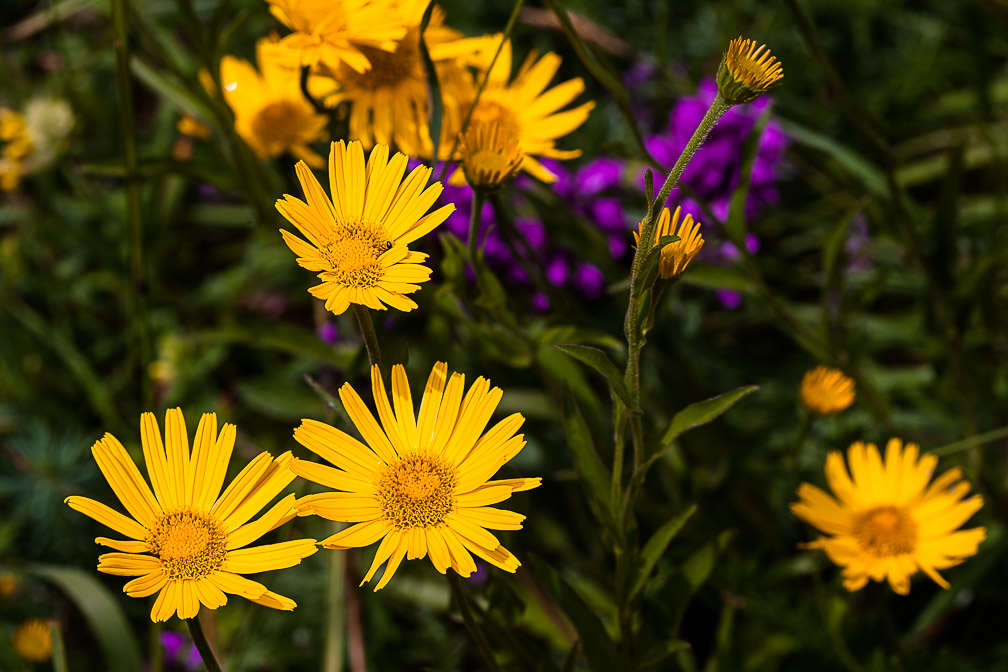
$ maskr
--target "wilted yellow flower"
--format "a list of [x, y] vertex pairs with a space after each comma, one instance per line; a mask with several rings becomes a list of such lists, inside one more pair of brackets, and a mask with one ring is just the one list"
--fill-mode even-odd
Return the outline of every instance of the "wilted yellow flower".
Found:
[[[681, 207], [677, 206], [675, 212], [670, 216], [669, 208], [663, 208], [656, 226], [653, 244], [657, 244], [663, 236], [677, 235], [680, 239], [662, 247], [659, 263], [659, 276], [665, 279], [675, 278], [682, 274], [702, 248], [705, 243], [699, 232], [700, 223], [693, 220], [692, 215], [688, 214], [679, 222]], [[635, 241], [639, 244], [644, 222], [642, 219], [634, 233]]]
[[757, 48], [756, 41], [744, 39], [740, 36], [732, 41], [724, 55], [718, 74], [717, 83], [720, 94], [728, 104], [735, 105], [750, 102], [779, 82], [783, 76], [782, 65], [763, 44]]
[[[524, 154], [521, 167], [534, 177], [548, 183], [556, 180], [556, 176], [542, 165], [536, 157], [567, 159], [580, 156], [581, 150], [561, 150], [556, 148], [556, 140], [566, 135], [583, 124], [595, 103], [590, 101], [568, 110], [559, 111], [585, 90], [582, 78], [571, 79], [546, 90], [561, 64], [560, 56], [551, 52], [539, 58], [536, 52], [531, 52], [512, 81], [512, 44], [507, 40], [489, 76], [488, 82], [473, 111], [470, 122], [499, 126], [501, 130], [517, 136], [519, 147]], [[461, 183], [463, 176], [461, 171], [455, 171], [452, 183]], [[475, 88], [469, 97], [467, 107], [475, 96]]]
[[340, 141], [332, 144], [329, 159], [330, 199], [308, 167], [302, 162], [297, 163], [296, 172], [307, 202], [288, 194], [276, 202], [277, 210], [307, 238], [307, 242], [285, 230], [281, 230], [285, 242], [297, 256], [297, 265], [317, 273], [322, 282], [308, 290], [312, 295], [325, 301], [325, 308], [337, 315], [345, 312], [352, 302], [382, 311], [387, 305], [406, 312], [418, 305], [405, 295], [420, 290], [419, 284], [429, 279], [431, 270], [422, 264], [427, 254], [409, 250], [407, 246], [442, 223], [455, 208], [451, 203], [427, 214], [443, 190], [440, 181], [426, 187], [433, 170], [419, 165], [403, 180], [408, 157], [398, 152], [390, 159], [387, 145], [377, 145], [372, 151], [365, 167], [363, 148], [359, 140], [346, 145]]
[[25, 622], [14, 632], [12, 640], [15, 651], [23, 658], [31, 662], [45, 662], [51, 657], [52, 649], [50, 626], [46, 621], [39, 619], [33, 619]]
[[289, 467], [292, 456], [289, 451], [275, 459], [265, 451], [252, 460], [221, 493], [236, 438], [236, 426], [225, 423], [218, 437], [216, 413], [204, 413], [197, 428], [191, 454], [184, 418], [179, 408], [166, 411], [165, 443], [153, 413], [141, 415], [141, 443], [153, 493], [121, 443], [109, 433], [91, 447], [97, 464], [130, 517], [92, 499], [73, 495], [65, 500], [69, 506], [130, 539], [118, 540], [100, 537], [94, 541], [117, 551], [99, 556], [98, 570], [107, 574], [137, 577], [126, 584], [123, 591], [132, 597], [146, 597], [158, 593], [150, 615], [154, 622], [165, 621], [175, 614], [184, 619], [196, 617], [201, 604], [211, 610], [226, 604], [228, 592], [274, 609], [293, 610], [295, 602], [241, 575], [291, 567], [317, 551], [315, 539], [299, 539], [248, 548], [263, 535], [297, 515], [294, 494], [287, 495], [256, 520], [248, 522], [296, 477]]
[[435, 364], [427, 383], [418, 416], [414, 416], [414, 407], [405, 370], [400, 364], [392, 369], [392, 401], [390, 405], [378, 366], [371, 367], [372, 388], [381, 426], [349, 383], [340, 388], [340, 400], [367, 445], [326, 424], [305, 419], [293, 435], [297, 441], [336, 467], [295, 459], [292, 469], [304, 478], [336, 490], [299, 499], [299, 515], [313, 515], [354, 524], [320, 543], [326, 548], [341, 549], [367, 546], [382, 540], [362, 584], [370, 580], [380, 565], [388, 561], [376, 591], [387, 584], [404, 558], [419, 559], [427, 556], [442, 575], [450, 568], [468, 578], [476, 569], [471, 553], [510, 573], [522, 564], [487, 530], [520, 530], [524, 515], [489, 506], [509, 499], [512, 493], [539, 487], [541, 478], [488, 480], [526, 445], [522, 434], [515, 435], [525, 419], [519, 412], [509, 415], [484, 434], [485, 428], [503, 393], [480, 376], [463, 396], [465, 376], [454, 372], [448, 380], [446, 362]]
[[496, 190], [511, 180], [520, 169], [524, 155], [518, 144], [518, 138], [513, 128], [505, 125], [475, 122], [469, 124], [459, 143], [460, 163], [468, 183], [475, 189]]
[[[359, 48], [371, 64], [363, 73], [344, 63], [334, 70], [321, 65], [310, 82], [311, 93], [332, 106], [345, 102], [351, 103], [349, 114], [349, 138], [360, 140], [366, 150], [377, 144], [387, 144], [410, 156], [431, 157], [433, 146], [429, 131], [428, 85], [419, 47], [420, 26], [428, 0], [405, 0], [396, 9], [408, 31], [391, 52], [367, 46]], [[461, 125], [462, 100], [472, 88], [472, 76], [464, 66], [466, 59], [487, 47], [488, 41], [481, 38], [464, 38], [462, 33], [444, 25], [444, 11], [435, 5], [428, 26], [424, 33], [424, 40], [436, 70], [443, 108], [441, 145], [446, 141], [445, 129], [457, 128]]]
[[904, 449], [899, 439], [891, 439], [886, 447], [884, 464], [875, 445], [856, 442], [848, 450], [849, 475], [840, 452], [833, 451], [826, 457], [825, 476], [835, 498], [814, 485], [803, 483], [798, 490], [800, 501], [790, 506], [794, 514], [827, 534], [803, 546], [824, 550], [832, 561], [843, 568], [844, 586], [852, 592], [861, 588], [870, 580], [881, 581], [886, 578], [896, 594], [909, 593], [910, 577], [920, 569], [943, 588], [950, 586], [936, 571], [957, 565], [976, 553], [987, 532], [983, 527], [961, 530], [957, 529], [983, 506], [980, 494], [964, 499], [971, 488], [958, 467], [947, 471], [928, 485], [938, 461], [934, 454], [918, 457], [919, 447], [909, 442]]
[[839, 413], [852, 405], [855, 398], [855, 381], [840, 370], [821, 365], [804, 373], [801, 383], [800, 393], [803, 405], [811, 412], [820, 415], [833, 415]]
[[324, 159], [308, 146], [322, 138], [328, 122], [328, 118], [317, 113], [301, 91], [297, 72], [283, 68], [270, 54], [270, 37], [257, 41], [256, 53], [260, 72], [248, 62], [226, 54], [221, 60], [221, 80], [223, 96], [235, 115], [235, 129], [261, 159], [288, 152], [315, 167], [324, 165]]
[[365, 72], [371, 65], [361, 48], [368, 47], [388, 51], [395, 50], [396, 41], [402, 39], [407, 29], [402, 23], [394, 0], [267, 0], [272, 15], [294, 32], [284, 37], [277, 45], [277, 58], [290, 68], [323, 64], [333, 70], [344, 63], [358, 72]]

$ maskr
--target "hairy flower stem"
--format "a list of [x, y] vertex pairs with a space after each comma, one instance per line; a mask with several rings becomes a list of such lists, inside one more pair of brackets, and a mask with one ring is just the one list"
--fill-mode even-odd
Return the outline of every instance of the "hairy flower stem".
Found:
[[478, 279], [480, 270], [478, 256], [478, 246], [479, 232], [482, 212], [487, 196], [486, 192], [481, 189], [474, 189], [468, 234], [467, 247], [470, 264]]
[[215, 655], [206, 637], [198, 615], [185, 620], [195, 646], [201, 657], [203, 664], [208, 672], [222, 672], [222, 668]]
[[128, 233], [129, 264], [132, 289], [130, 305], [136, 332], [141, 399], [145, 408], [150, 407], [152, 392], [147, 378], [148, 366], [151, 358], [150, 329], [145, 296], [146, 288], [143, 260], [143, 231], [137, 154], [130, 66], [130, 53], [127, 26], [127, 0], [112, 0], [111, 11], [116, 37], [115, 44], [116, 81], [120, 123], [123, 130], [123, 160], [125, 177], [126, 217]]
[[370, 366], [377, 365], [384, 379], [385, 375], [385, 371], [378, 342], [371, 315], [367, 307], [359, 304], [354, 303], [353, 307], [356, 319], [362, 334]]
[[494, 672], [500, 671], [492, 650], [482, 630], [477, 622], [467, 595], [459, 577], [453, 572], [447, 572], [446, 577], [454, 599], [467, 629], [475, 642], [488, 669]]

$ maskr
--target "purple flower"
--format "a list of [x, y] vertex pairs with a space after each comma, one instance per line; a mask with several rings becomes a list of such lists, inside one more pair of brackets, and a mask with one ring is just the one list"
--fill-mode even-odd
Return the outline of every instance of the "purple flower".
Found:
[[742, 293], [732, 290], [726, 290], [722, 289], [716, 291], [716, 297], [723, 307], [730, 309], [736, 309], [742, 304]]
[[316, 330], [317, 338], [325, 343], [334, 344], [339, 341], [339, 330], [337, 324], [331, 321], [324, 321]]
[[579, 265], [575, 272], [574, 283], [584, 294], [590, 298], [598, 298], [603, 292], [605, 281], [605, 276], [599, 268], [589, 263], [584, 263]]
[[546, 267], [546, 276], [550, 283], [558, 287], [562, 287], [566, 285], [568, 281], [570, 273], [569, 265], [564, 257], [557, 255], [550, 260]]

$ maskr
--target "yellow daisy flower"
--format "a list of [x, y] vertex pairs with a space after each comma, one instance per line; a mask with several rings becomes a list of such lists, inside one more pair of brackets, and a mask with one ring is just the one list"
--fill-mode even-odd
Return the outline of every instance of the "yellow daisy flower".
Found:
[[503, 392], [480, 376], [463, 396], [465, 376], [456, 372], [447, 378], [447, 364], [441, 361], [432, 368], [417, 418], [404, 368], [400, 365], [393, 366], [391, 406], [377, 365], [371, 369], [372, 388], [381, 426], [349, 383], [340, 388], [339, 398], [367, 445], [324, 423], [306, 419], [295, 430], [294, 439], [336, 467], [295, 459], [292, 469], [302, 477], [337, 491], [306, 496], [298, 501], [300, 515], [314, 515], [354, 524], [320, 543], [328, 549], [342, 549], [367, 546], [381, 540], [371, 566], [361, 584], [370, 580], [380, 565], [387, 563], [376, 592], [387, 584], [404, 558], [420, 559], [427, 555], [436, 569], [444, 575], [449, 567], [466, 578], [477, 570], [471, 554], [511, 573], [521, 564], [489, 530], [517, 530], [526, 516], [489, 506], [508, 499], [512, 493], [539, 487], [541, 478], [487, 480], [526, 445], [522, 435], [516, 433], [525, 419], [517, 412], [483, 432]]
[[[559, 111], [585, 90], [582, 78], [571, 79], [546, 90], [561, 64], [560, 56], [551, 52], [539, 58], [535, 52], [531, 52], [512, 81], [510, 77], [512, 64], [512, 48], [509, 40], [504, 44], [498, 59], [490, 71], [487, 85], [474, 108], [470, 123], [482, 122], [491, 125], [498, 125], [518, 136], [520, 149], [524, 152], [522, 169], [538, 179], [548, 183], [557, 180], [556, 176], [542, 165], [535, 157], [550, 157], [560, 159], [574, 158], [581, 155], [581, 150], [561, 150], [556, 148], [556, 140], [571, 132], [583, 124], [595, 102], [589, 101], [569, 110]], [[463, 178], [461, 171], [456, 171], [452, 178], [453, 183], [461, 183]], [[476, 95], [473, 89], [466, 105], [466, 109]]]
[[812, 413], [825, 416], [837, 414], [851, 406], [855, 399], [855, 381], [840, 370], [821, 365], [805, 373], [801, 382], [800, 393], [803, 405]]
[[758, 47], [755, 41], [744, 39], [741, 36], [731, 41], [723, 57], [717, 79], [718, 89], [725, 101], [732, 105], [746, 103], [756, 98], [783, 79], [782, 65], [763, 44]]
[[235, 115], [235, 129], [261, 159], [288, 152], [316, 167], [324, 166], [324, 160], [308, 146], [323, 137], [328, 121], [326, 117], [317, 113], [301, 91], [297, 73], [282, 67], [271, 55], [271, 38], [265, 38], [257, 41], [257, 60], [261, 73], [248, 62], [226, 54], [221, 61], [221, 81], [223, 88], [223, 96]]
[[841, 453], [834, 451], [828, 455], [825, 467], [826, 479], [836, 499], [817, 487], [804, 482], [797, 491], [800, 501], [790, 506], [794, 514], [830, 536], [822, 536], [804, 547], [823, 549], [832, 561], [843, 568], [844, 586], [851, 591], [859, 590], [871, 579], [877, 581], [887, 580], [897, 594], [909, 593], [910, 577], [920, 569], [943, 588], [950, 586], [936, 571], [954, 566], [976, 553], [986, 534], [985, 528], [957, 529], [984, 505], [980, 494], [965, 499], [970, 489], [959, 468], [948, 470], [928, 485], [938, 461], [935, 455], [918, 456], [919, 447], [911, 442], [904, 447], [899, 439], [891, 439], [886, 447], [884, 464], [875, 445], [856, 442], [848, 450], [849, 476]]
[[123, 446], [109, 433], [91, 447], [97, 464], [132, 519], [93, 499], [74, 495], [65, 500], [69, 506], [130, 539], [124, 541], [100, 537], [94, 541], [117, 551], [99, 556], [98, 570], [110, 575], [137, 577], [126, 584], [123, 591], [132, 597], [145, 597], [158, 593], [150, 615], [154, 622], [165, 621], [175, 614], [184, 619], [195, 617], [201, 605], [213, 610], [227, 603], [227, 594], [235, 594], [270, 608], [292, 610], [296, 603], [241, 575], [291, 567], [317, 551], [315, 539], [300, 539], [248, 548], [264, 534], [296, 516], [295, 495], [287, 495], [256, 520], [248, 522], [296, 477], [288, 468], [293, 456], [289, 451], [274, 459], [265, 451], [252, 460], [221, 494], [236, 436], [235, 425], [225, 424], [218, 435], [216, 414], [204, 413], [197, 428], [191, 454], [183, 414], [179, 408], [167, 410], [164, 444], [153, 413], [141, 415], [141, 443], [153, 493]]
[[[704, 245], [704, 241], [699, 232], [700, 223], [693, 220], [692, 215], [686, 214], [683, 220], [679, 223], [681, 207], [677, 207], [672, 216], [666, 206], [662, 211], [655, 229], [655, 237], [652, 244], [656, 244], [663, 236], [678, 235], [680, 240], [671, 243], [662, 248], [659, 263], [659, 276], [668, 279], [677, 277], [683, 273]], [[638, 226], [638, 230], [634, 232], [635, 242], [639, 243], [640, 236], [644, 223], [643, 219]]]
[[312, 295], [325, 301], [325, 309], [340, 315], [353, 303], [382, 311], [388, 305], [405, 312], [416, 308], [417, 304], [405, 295], [420, 290], [419, 284], [429, 279], [431, 270], [422, 264], [427, 254], [409, 250], [407, 246], [442, 223], [455, 208], [451, 203], [427, 214], [443, 190], [439, 181], [425, 188], [432, 172], [430, 168], [418, 166], [403, 180], [408, 157], [398, 152], [389, 160], [389, 147], [379, 144], [373, 149], [365, 167], [363, 148], [359, 140], [346, 145], [341, 141], [332, 144], [329, 159], [330, 199], [304, 162], [297, 163], [296, 170], [307, 203], [289, 194], [277, 201], [276, 207], [300, 232], [308, 242], [285, 230], [281, 230], [285, 242], [298, 257], [297, 262], [301, 267], [317, 273], [322, 282], [308, 290]]
[[[428, 127], [428, 86], [419, 48], [420, 25], [428, 0], [405, 0], [398, 10], [408, 31], [391, 52], [372, 47], [360, 47], [372, 66], [360, 73], [346, 63], [335, 69], [319, 67], [319, 76], [312, 79], [311, 92], [332, 107], [349, 101], [349, 136], [362, 142], [366, 150], [378, 143], [391, 145], [410, 156], [431, 158], [433, 147]], [[444, 11], [435, 5], [424, 38], [437, 73], [443, 106], [442, 129], [459, 128], [462, 120], [462, 100], [473, 87], [471, 74], [464, 67], [465, 60], [488, 46], [487, 40], [480, 38], [464, 38], [462, 33], [444, 25]], [[444, 145], [449, 139], [444, 129], [438, 143]]]
[[490, 125], [483, 122], [477, 122], [469, 124], [459, 143], [460, 164], [468, 183], [475, 189], [497, 190], [511, 180], [521, 168], [524, 154], [518, 145], [518, 139], [513, 129], [497, 124]]
[[31, 662], [45, 662], [52, 656], [52, 645], [50, 627], [46, 621], [39, 619], [33, 619], [25, 622], [14, 632], [12, 639], [14, 650], [24, 659]]
[[344, 63], [359, 73], [370, 68], [370, 62], [361, 50], [368, 47], [388, 51], [395, 50], [396, 41], [402, 39], [408, 29], [402, 24], [394, 2], [390, 0], [267, 0], [272, 15], [294, 32], [279, 41], [278, 56], [287, 67], [314, 66], [321, 63], [334, 70]]

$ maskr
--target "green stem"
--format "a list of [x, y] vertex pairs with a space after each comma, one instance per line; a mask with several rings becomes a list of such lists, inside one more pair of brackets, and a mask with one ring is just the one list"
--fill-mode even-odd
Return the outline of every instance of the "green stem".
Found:
[[946, 456], [958, 452], [979, 446], [983, 444], [1005, 438], [1008, 438], [1008, 427], [1003, 427], [998, 429], [974, 436], [952, 443], [944, 445], [929, 452], [937, 456]]
[[486, 191], [479, 189], [473, 189], [472, 207], [471, 211], [467, 244], [469, 260], [474, 272], [478, 278], [479, 273], [478, 244], [479, 232], [481, 220], [481, 215], [486, 199]]
[[66, 651], [59, 624], [56, 620], [49, 622], [51, 649], [51, 659], [54, 672], [69, 672], [66, 656]]
[[625, 436], [627, 408], [617, 400], [614, 411], [614, 451], [612, 471], [611, 496], [612, 509], [614, 514], [618, 512], [621, 505], [622, 485], [622, 473], [624, 457]]
[[163, 630], [163, 625], [159, 622], [151, 622], [149, 629], [149, 646], [152, 672], [163, 672], [164, 664], [163, 648], [160, 642], [160, 636]]
[[458, 575], [448, 571], [446, 575], [455, 603], [458, 607], [466, 627], [475, 642], [488, 669], [494, 672], [500, 671], [492, 650], [482, 630], [477, 622], [464, 588]]
[[[327, 672], [341, 672], [343, 659], [343, 639], [346, 628], [345, 610], [345, 581], [344, 572], [346, 555], [342, 553], [328, 553], [327, 626], [327, 632], [325, 648], [323, 670]], [[330, 523], [331, 532], [335, 534], [346, 527], [343, 523]]]
[[787, 460], [790, 472], [796, 475], [798, 470], [798, 458], [812, 424], [812, 414], [807, 410], [802, 407], [800, 421], [793, 440]]
[[208, 672], [222, 672], [222, 668], [215, 655], [206, 637], [199, 619], [198, 615], [188, 619], [184, 619], [188, 628], [195, 646], [201, 657], [203, 664]]
[[[488, 82], [490, 74], [515, 24], [523, 4], [524, 0], [516, 0], [502, 35], [501, 40], [478, 87], [474, 98], [468, 109], [460, 127], [455, 137], [449, 154], [443, 165], [438, 181], [444, 182], [453, 158], [458, 148], [459, 138], [463, 135], [482, 94]], [[437, 161], [437, 156], [432, 158]]]
[[356, 319], [360, 328], [365, 345], [370, 365], [373, 366], [377, 365], [384, 378], [385, 372], [380, 350], [371, 315], [367, 307], [359, 304], [354, 303], [353, 307]]
[[126, 215], [130, 276], [133, 289], [131, 296], [131, 311], [136, 333], [141, 398], [145, 409], [151, 406], [152, 400], [152, 391], [148, 381], [148, 367], [151, 359], [150, 334], [145, 296], [146, 290], [143, 261], [142, 215], [139, 185], [139, 179], [130, 66], [130, 53], [127, 26], [127, 0], [113, 0], [110, 8], [116, 39], [114, 44], [115, 50], [116, 84], [120, 123], [122, 128], [123, 156], [125, 179]]

